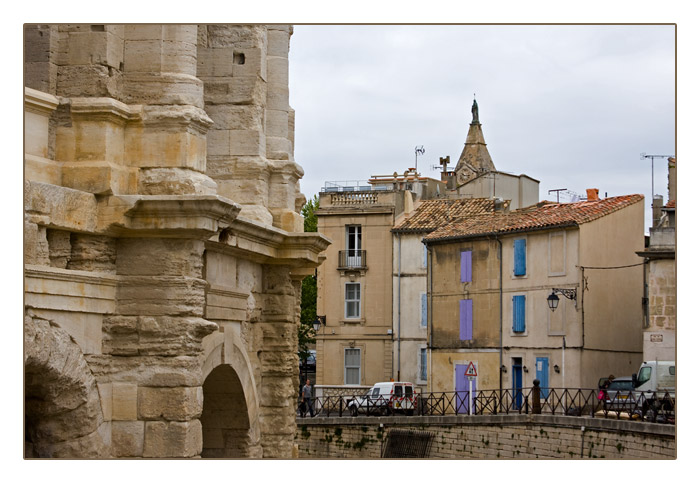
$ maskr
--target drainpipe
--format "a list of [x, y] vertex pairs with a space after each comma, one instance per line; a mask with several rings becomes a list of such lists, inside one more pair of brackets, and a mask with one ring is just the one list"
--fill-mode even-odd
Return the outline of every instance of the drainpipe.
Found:
[[397, 325], [397, 381], [401, 381], [400, 371], [401, 365], [401, 235], [402, 234], [398, 233], [398, 283], [397, 281], [398, 289], [398, 302]]
[[498, 254], [499, 260], [499, 364], [498, 368], [499, 380], [499, 394], [502, 394], [503, 387], [502, 384], [502, 372], [501, 368], [503, 365], [503, 292], [503, 278], [502, 274], [503, 270], [502, 253], [502, 243], [498, 237], [495, 238], [499, 246], [499, 250]]
[[432, 248], [426, 244], [428, 256], [427, 258], [428, 270], [427, 279], [428, 277], [428, 293], [427, 297], [428, 303], [428, 322], [429, 326], [428, 337], [429, 368], [429, 373], [428, 375], [430, 383], [429, 393], [433, 391], [432, 362], [432, 343], [433, 327], [432, 322], [433, 318], [432, 287]]

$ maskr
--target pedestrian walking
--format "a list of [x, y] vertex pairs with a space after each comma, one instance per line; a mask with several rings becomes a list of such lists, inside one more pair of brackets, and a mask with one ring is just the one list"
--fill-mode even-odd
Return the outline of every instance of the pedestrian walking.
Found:
[[312, 401], [312, 389], [310, 384], [310, 380], [307, 379], [305, 385], [302, 389], [302, 400], [303, 398], [302, 407], [302, 417], [304, 417], [307, 409], [309, 410], [310, 417], [314, 417], [314, 413]]

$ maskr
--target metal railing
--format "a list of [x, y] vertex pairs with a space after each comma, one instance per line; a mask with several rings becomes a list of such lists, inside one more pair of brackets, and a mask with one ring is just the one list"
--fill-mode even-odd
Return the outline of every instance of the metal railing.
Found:
[[[355, 395], [341, 395], [313, 398], [316, 417], [346, 416], [358, 414], [365, 415], [404, 415], [435, 416], [458, 415], [537, 414], [548, 414], [562, 416], [585, 416], [595, 418], [609, 418], [675, 424], [675, 393], [657, 392], [617, 391], [612, 399], [605, 397], [599, 400], [600, 390], [595, 389], [540, 388], [536, 386], [531, 388], [478, 391], [471, 393], [465, 391], [447, 392], [415, 393], [414, 397], [396, 407], [396, 399], [383, 397], [364, 399]], [[352, 406], [358, 406], [358, 401], [364, 401], [355, 412]]]
[[339, 250], [338, 267], [340, 269], [364, 269], [367, 267], [366, 262], [366, 250]]

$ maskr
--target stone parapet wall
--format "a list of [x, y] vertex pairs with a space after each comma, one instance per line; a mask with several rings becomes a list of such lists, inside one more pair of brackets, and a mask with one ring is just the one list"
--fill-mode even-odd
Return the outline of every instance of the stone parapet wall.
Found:
[[615, 420], [541, 415], [469, 416], [323, 418], [298, 420], [295, 442], [298, 447], [298, 457], [304, 459], [369, 459], [380, 458], [389, 433], [393, 429], [411, 430], [432, 433], [433, 438], [428, 457], [432, 459], [674, 459], [676, 455], [675, 426]]

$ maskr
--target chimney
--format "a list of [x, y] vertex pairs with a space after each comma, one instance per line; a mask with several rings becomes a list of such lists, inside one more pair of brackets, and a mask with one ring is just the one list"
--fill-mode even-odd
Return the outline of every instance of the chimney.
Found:
[[598, 194], [599, 190], [596, 188], [592, 188], [590, 189], [586, 189], [587, 195], [587, 201], [592, 201], [599, 200]]
[[676, 159], [673, 157], [668, 157], [668, 179], [669, 201], [676, 200]]
[[663, 205], [663, 196], [659, 195], [654, 195], [652, 203], [652, 227], [657, 227], [660, 223], [662, 212], [661, 214], [661, 209]]

